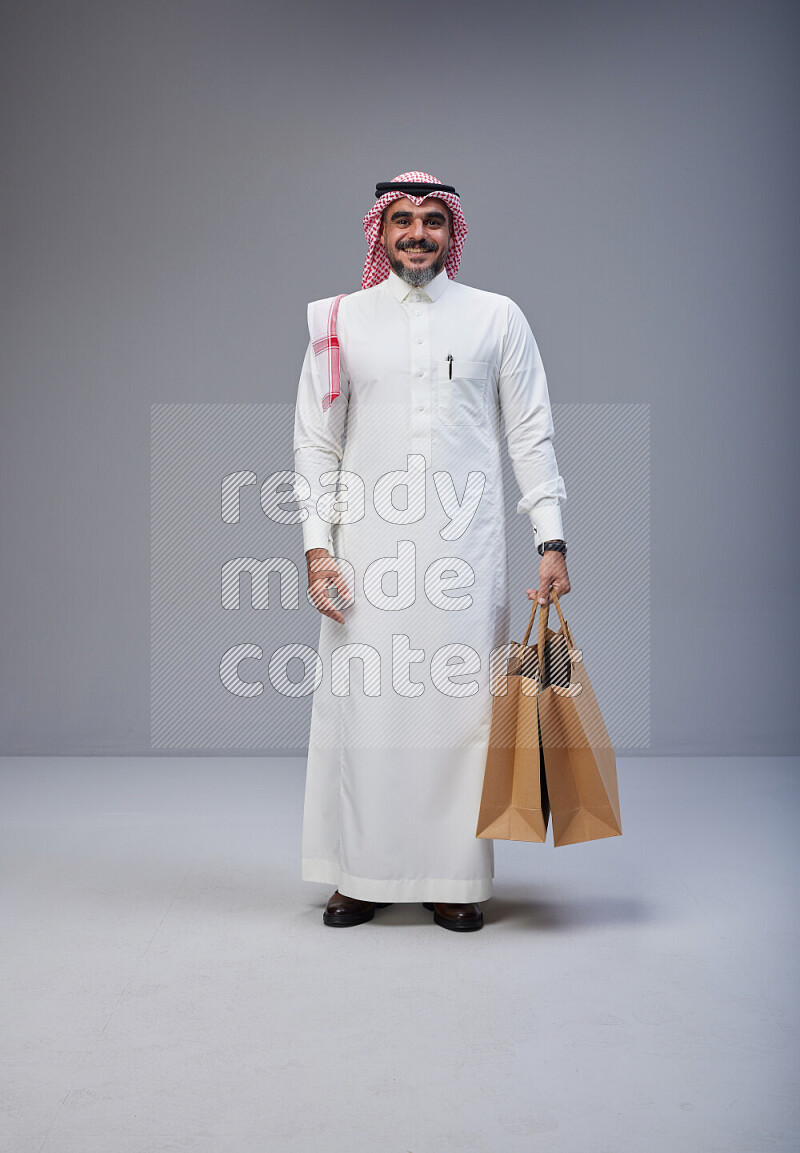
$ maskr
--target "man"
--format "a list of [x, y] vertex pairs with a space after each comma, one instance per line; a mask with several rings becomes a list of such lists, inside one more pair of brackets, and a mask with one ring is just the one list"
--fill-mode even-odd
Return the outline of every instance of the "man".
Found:
[[303, 825], [302, 878], [337, 884], [322, 919], [327, 926], [351, 926], [372, 919], [376, 909], [398, 901], [421, 901], [441, 927], [464, 932], [483, 927], [480, 902], [492, 896], [493, 841], [475, 836], [491, 718], [490, 657], [508, 643], [510, 617], [500, 443], [502, 415], [511, 462], [522, 496], [517, 509], [530, 515], [540, 558], [538, 588], [526, 592], [549, 604], [551, 586], [561, 597], [570, 591], [560, 509], [567, 496], [552, 447], [553, 429], [545, 374], [533, 334], [519, 308], [509, 298], [455, 284], [467, 227], [457, 192], [425, 172], [407, 172], [376, 188], [377, 201], [364, 220], [368, 247], [361, 292], [309, 305], [310, 340], [299, 384], [294, 435], [296, 498], [307, 516], [303, 523], [310, 598], [322, 615], [310, 736]]

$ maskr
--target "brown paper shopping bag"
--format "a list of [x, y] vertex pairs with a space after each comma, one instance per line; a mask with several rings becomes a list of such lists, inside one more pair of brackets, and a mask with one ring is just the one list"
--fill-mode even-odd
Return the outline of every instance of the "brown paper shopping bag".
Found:
[[536, 647], [526, 648], [537, 606], [535, 601], [521, 647], [515, 641], [508, 647], [506, 668], [492, 670], [493, 699], [490, 735], [476, 837], [545, 842], [549, 813], [538, 727], [536, 696], [538, 685], [538, 660]]
[[545, 674], [535, 696], [546, 785], [552, 817], [554, 842], [556, 846], [621, 835], [621, 826], [615, 754], [599, 709], [580, 650], [576, 646], [555, 591], [550, 591], [562, 626], [555, 635], [547, 627], [549, 604], [540, 613], [536, 666], [543, 665]]

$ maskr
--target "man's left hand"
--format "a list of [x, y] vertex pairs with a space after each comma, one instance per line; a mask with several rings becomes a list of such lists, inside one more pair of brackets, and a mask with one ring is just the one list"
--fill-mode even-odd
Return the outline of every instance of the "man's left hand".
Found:
[[552, 603], [549, 589], [554, 588], [559, 599], [570, 591], [571, 587], [564, 555], [556, 550], [546, 550], [543, 555], [539, 567], [539, 588], [530, 588], [526, 590], [528, 598], [532, 600], [538, 596], [539, 603], [543, 605]]

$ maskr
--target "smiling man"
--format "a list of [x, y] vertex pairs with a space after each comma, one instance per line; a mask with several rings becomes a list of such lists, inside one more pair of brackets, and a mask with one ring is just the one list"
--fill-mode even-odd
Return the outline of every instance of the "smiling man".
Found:
[[419, 207], [404, 196], [392, 204], [384, 213], [380, 235], [392, 270], [408, 284], [418, 288], [427, 284], [444, 268], [452, 235], [451, 213], [446, 204], [436, 197], [427, 197]]
[[[529, 517], [540, 558], [537, 585], [525, 591], [543, 603], [570, 592], [560, 507], [567, 497], [552, 445], [553, 427], [544, 368], [531, 328], [513, 300], [455, 283], [467, 229], [458, 193], [426, 172], [408, 172], [376, 187], [376, 201], [363, 220], [368, 246], [361, 291], [309, 305], [310, 338], [299, 384], [295, 423], [295, 495], [301, 510], [310, 599], [322, 614], [318, 654], [329, 675], [314, 691], [303, 819], [302, 878], [336, 885], [322, 919], [328, 926], [353, 926], [372, 919], [376, 909], [397, 902], [421, 902], [441, 927], [463, 932], [483, 927], [481, 903], [492, 894], [493, 841], [475, 836], [492, 710], [490, 655], [508, 643], [510, 618], [501, 447], [504, 435], [521, 496], [516, 509]], [[376, 493], [372, 506], [357, 498], [364, 490]]]

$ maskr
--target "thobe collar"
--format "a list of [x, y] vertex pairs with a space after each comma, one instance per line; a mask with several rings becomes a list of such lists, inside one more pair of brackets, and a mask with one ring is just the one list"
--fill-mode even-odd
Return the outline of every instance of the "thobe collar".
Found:
[[389, 290], [398, 301], [403, 302], [407, 300], [411, 294], [416, 294], [411, 298], [434, 302], [438, 300], [446, 290], [449, 284], [449, 279], [444, 268], [427, 285], [420, 287], [415, 287], [400, 278], [394, 271], [390, 270], [386, 283]]

